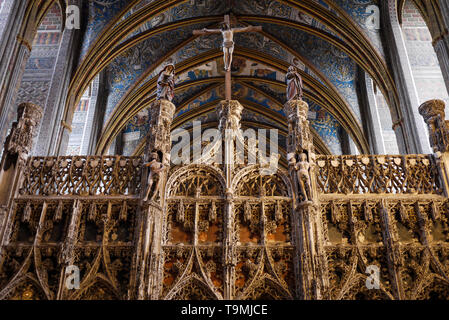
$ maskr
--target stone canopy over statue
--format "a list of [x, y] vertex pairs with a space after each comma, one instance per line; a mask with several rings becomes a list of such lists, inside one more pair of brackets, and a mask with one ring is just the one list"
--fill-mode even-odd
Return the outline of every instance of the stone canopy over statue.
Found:
[[175, 78], [175, 66], [172, 64], [167, 64], [164, 68], [160, 73], [158, 78], [157, 85], [157, 100], [161, 100], [163, 99], [167, 100], [171, 102], [174, 98]]

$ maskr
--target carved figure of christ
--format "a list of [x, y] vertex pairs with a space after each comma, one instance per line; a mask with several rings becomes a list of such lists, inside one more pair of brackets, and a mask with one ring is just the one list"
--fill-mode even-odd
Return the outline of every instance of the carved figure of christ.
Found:
[[193, 33], [195, 35], [201, 35], [221, 33], [223, 37], [224, 68], [225, 72], [225, 100], [231, 100], [231, 67], [233, 55], [234, 47], [234, 43], [233, 39], [234, 33], [236, 33], [262, 31], [262, 27], [258, 26], [256, 27], [252, 26], [241, 28], [231, 28], [230, 20], [229, 15], [225, 15], [223, 24], [221, 29], [210, 29], [194, 30]]

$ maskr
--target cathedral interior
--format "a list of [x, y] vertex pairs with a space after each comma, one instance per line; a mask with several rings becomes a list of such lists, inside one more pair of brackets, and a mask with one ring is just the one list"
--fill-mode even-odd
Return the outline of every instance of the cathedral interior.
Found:
[[[422, 300], [449, 299], [449, 123], [444, 116], [449, 107], [449, 1], [441, 0], [0, 0], [0, 300], [263, 300], [280, 299], [313, 300]], [[173, 145], [185, 137], [186, 162], [174, 163]], [[261, 155], [264, 143], [277, 150], [275, 157], [253, 162], [250, 154]], [[260, 134], [254, 141], [240, 133], [245, 131]], [[260, 132], [277, 132], [261, 142]], [[209, 134], [215, 130], [221, 135], [216, 140]]]

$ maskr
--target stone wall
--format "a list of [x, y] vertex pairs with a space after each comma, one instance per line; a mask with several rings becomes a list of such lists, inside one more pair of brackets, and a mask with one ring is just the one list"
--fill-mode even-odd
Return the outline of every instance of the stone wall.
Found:
[[399, 150], [395, 132], [394, 133], [390, 109], [389, 108], [383, 95], [379, 90], [375, 90], [375, 96], [381, 127], [385, 148], [385, 152], [388, 154], [399, 154]]
[[89, 143], [92, 134], [95, 134], [92, 132], [94, 125], [94, 119], [97, 102], [99, 87], [99, 76], [97, 76], [86, 91], [83, 96], [75, 111], [72, 123], [72, 131], [70, 135], [68, 146], [66, 154], [69, 155], [83, 155], [88, 154]]
[[13, 3], [13, 0], [0, 0], [0, 39], [2, 38], [4, 29]]
[[[55, 4], [49, 10], [46, 16], [39, 27], [36, 35], [32, 44], [33, 48], [30, 57], [27, 62], [15, 105], [18, 105], [23, 102], [32, 102], [44, 108], [46, 103], [48, 92], [50, 87], [56, 61], [59, 51], [59, 47], [61, 36], [61, 30], [62, 18], [59, 6]], [[8, 118], [9, 128], [16, 116], [16, 108], [13, 108]]]
[[404, 6], [403, 13], [403, 19], [402, 28], [408, 56], [412, 71], [420, 103], [432, 99], [441, 99], [449, 103], [449, 97], [436, 53], [432, 45], [432, 38], [428, 28], [420, 13], [411, 0], [407, 0]]

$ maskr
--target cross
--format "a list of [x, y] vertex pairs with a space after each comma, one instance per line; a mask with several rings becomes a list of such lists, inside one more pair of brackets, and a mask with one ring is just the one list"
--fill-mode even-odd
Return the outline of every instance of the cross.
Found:
[[262, 31], [262, 26], [250, 26], [242, 28], [231, 28], [230, 16], [225, 14], [221, 29], [210, 29], [194, 30], [193, 33], [195, 35], [201, 35], [221, 33], [223, 37], [223, 44], [222, 46], [224, 54], [224, 70], [226, 71], [225, 76], [225, 100], [231, 100], [231, 71], [232, 57], [234, 49], [234, 44], [233, 37], [234, 33], [236, 33]]

